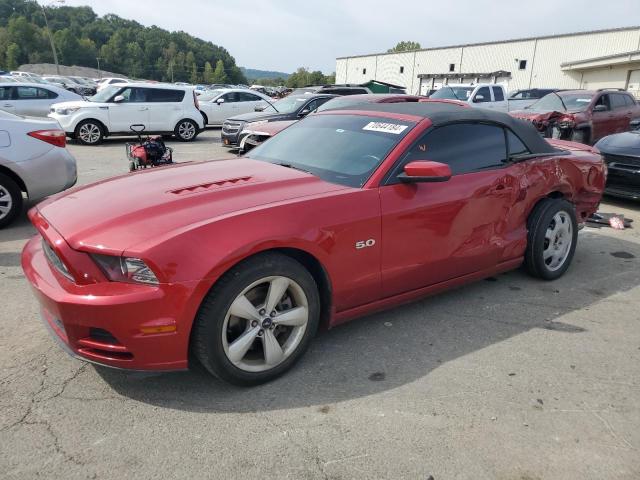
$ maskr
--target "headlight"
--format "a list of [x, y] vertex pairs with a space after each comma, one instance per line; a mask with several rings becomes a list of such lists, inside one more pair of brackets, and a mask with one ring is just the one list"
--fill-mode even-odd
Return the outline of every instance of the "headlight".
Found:
[[57, 114], [62, 115], [68, 115], [75, 112], [75, 111], [79, 110], [80, 107], [71, 107], [67, 108], [60, 108], [55, 110]]
[[66, 266], [55, 252], [44, 238], [42, 240], [42, 247], [46, 257], [53, 266], [64, 276], [71, 281], [74, 281], [74, 279]]
[[96, 254], [91, 254], [91, 256], [97, 263], [109, 280], [113, 281], [131, 283], [139, 283], [157, 285], [159, 282], [154, 272], [147, 266], [143, 260], [131, 257], [120, 257]]

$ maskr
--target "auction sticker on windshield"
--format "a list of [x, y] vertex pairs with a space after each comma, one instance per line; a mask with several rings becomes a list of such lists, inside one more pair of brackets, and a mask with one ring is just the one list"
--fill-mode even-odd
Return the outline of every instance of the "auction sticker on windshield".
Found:
[[395, 134], [398, 135], [400, 134], [409, 127], [407, 125], [379, 122], [371, 122], [363, 127], [363, 130]]

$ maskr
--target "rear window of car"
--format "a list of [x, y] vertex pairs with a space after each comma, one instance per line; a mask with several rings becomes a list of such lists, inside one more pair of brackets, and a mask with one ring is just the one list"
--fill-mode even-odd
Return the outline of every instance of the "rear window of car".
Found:
[[149, 89], [147, 93], [147, 102], [182, 102], [185, 95], [185, 91], [181, 90], [165, 89]]
[[626, 105], [628, 106], [632, 106], [636, 105], [636, 102], [634, 98], [630, 95], [624, 95]]

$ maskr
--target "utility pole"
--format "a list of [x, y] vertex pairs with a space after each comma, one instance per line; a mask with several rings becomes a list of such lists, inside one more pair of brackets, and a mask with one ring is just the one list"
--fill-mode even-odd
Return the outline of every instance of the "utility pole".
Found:
[[[41, 7], [45, 21], [46, 28], [48, 35], [52, 51], [57, 74], [60, 75], [60, 71], [58, 59], [56, 50], [52, 34], [49, 26], [45, 8], [44, 5], [39, 4]], [[64, 4], [66, 0], [56, 0], [56, 3]]]
[[100, 63], [101, 57], [96, 57], [98, 69], [99, 78], [102, 78], [102, 73], [100, 67]]

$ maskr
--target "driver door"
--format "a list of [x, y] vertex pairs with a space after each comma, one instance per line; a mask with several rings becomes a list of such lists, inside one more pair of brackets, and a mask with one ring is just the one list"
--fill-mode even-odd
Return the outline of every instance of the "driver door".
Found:
[[[524, 225], [512, 224], [510, 212], [520, 192], [518, 179], [524, 167], [522, 163], [508, 163], [505, 130], [500, 126], [470, 123], [444, 126], [429, 131], [410, 148], [380, 191], [382, 218], [382, 253], [381, 268], [383, 296], [387, 297], [414, 290], [494, 267], [502, 261], [505, 250], [527, 234]], [[428, 183], [401, 183], [396, 177], [407, 163], [416, 160], [428, 160], [448, 164], [452, 171], [452, 178], [446, 182]]]
[[[150, 106], [146, 97], [147, 90], [142, 88], [129, 87], [125, 87], [113, 97], [109, 105], [109, 130], [112, 132], [125, 133], [130, 131], [130, 126], [136, 124], [144, 125], [147, 131], [151, 131], [149, 110]], [[119, 102], [114, 101], [119, 96], [123, 96], [123, 100]]]
[[240, 111], [239, 94], [238, 92], [228, 92], [220, 97], [218, 98], [224, 100], [222, 103], [213, 102], [209, 111], [211, 112], [211, 116], [209, 116], [209, 124], [222, 125], [227, 118], [232, 117], [241, 113]]

